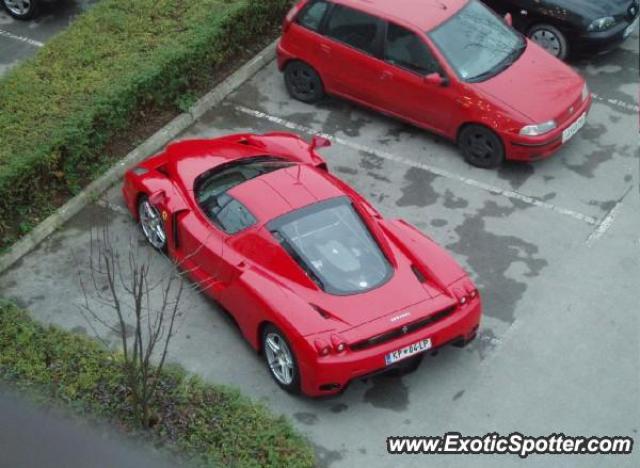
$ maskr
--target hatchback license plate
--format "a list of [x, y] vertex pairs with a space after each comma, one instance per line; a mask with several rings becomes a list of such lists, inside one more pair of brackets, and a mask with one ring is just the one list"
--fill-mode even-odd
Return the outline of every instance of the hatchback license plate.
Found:
[[431, 339], [424, 339], [420, 341], [407, 346], [387, 354], [385, 357], [385, 361], [387, 366], [409, 357], [418, 354], [427, 350], [431, 348]]
[[562, 138], [562, 143], [565, 143], [575, 136], [576, 133], [584, 126], [586, 122], [586, 117], [587, 115], [585, 111], [573, 124], [563, 131]]

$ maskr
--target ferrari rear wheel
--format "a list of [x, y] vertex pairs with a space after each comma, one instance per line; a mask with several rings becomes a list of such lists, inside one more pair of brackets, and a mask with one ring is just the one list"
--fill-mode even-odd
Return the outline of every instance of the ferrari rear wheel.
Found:
[[144, 235], [148, 242], [156, 249], [162, 251], [166, 250], [167, 238], [162, 219], [156, 207], [151, 204], [146, 196], [141, 196], [138, 206], [138, 212], [140, 224]]
[[279, 329], [272, 325], [267, 325], [263, 331], [262, 340], [263, 353], [268, 368], [271, 375], [278, 385], [286, 391], [292, 393], [298, 393], [300, 386], [299, 372], [296, 360], [291, 347], [284, 335]]

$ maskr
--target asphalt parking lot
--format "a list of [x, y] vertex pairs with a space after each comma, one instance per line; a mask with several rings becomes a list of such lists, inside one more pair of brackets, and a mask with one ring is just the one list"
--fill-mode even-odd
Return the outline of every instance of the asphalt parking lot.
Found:
[[[618, 456], [532, 457], [524, 461], [512, 456], [387, 456], [385, 438], [392, 435], [438, 435], [455, 430], [467, 435], [519, 432], [532, 435], [559, 433], [578, 435], [638, 435], [640, 417], [638, 363], [640, 353], [637, 291], [640, 274], [640, 222], [638, 124], [638, 32], [613, 53], [574, 64], [585, 76], [596, 98], [585, 129], [553, 158], [533, 165], [511, 164], [493, 172], [467, 166], [452, 144], [412, 127], [333, 98], [315, 106], [290, 101], [273, 62], [185, 133], [183, 137], [208, 137], [246, 131], [293, 130], [306, 136], [319, 131], [333, 139], [333, 147], [321, 150], [331, 169], [374, 203], [386, 216], [405, 218], [452, 252], [480, 285], [486, 311], [479, 338], [466, 349], [444, 349], [436, 356], [426, 358], [416, 372], [402, 376], [381, 376], [354, 382], [342, 396], [320, 400], [292, 397], [282, 392], [271, 380], [263, 364], [214, 304], [191, 290], [186, 296], [182, 321], [172, 349], [172, 359], [207, 379], [236, 386], [289, 418], [314, 442], [322, 466], [515, 466], [640, 466], [640, 455]], [[37, 318], [88, 334], [91, 330], [75, 306], [83, 300], [77, 277], [89, 249], [90, 229], [106, 221], [123, 240], [133, 228], [116, 186], [0, 278], [1, 294], [30, 309]], [[164, 259], [157, 258], [158, 270], [166, 266]]]
[[16, 21], [0, 6], [0, 76], [19, 63], [32, 56], [53, 36], [67, 27], [79, 13], [83, 12], [99, 0], [57, 0], [44, 3], [37, 18], [30, 21]]

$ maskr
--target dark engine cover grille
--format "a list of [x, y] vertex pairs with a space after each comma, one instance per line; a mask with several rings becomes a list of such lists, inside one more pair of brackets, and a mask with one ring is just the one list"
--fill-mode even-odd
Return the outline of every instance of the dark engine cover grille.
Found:
[[397, 328], [383, 334], [364, 340], [358, 342], [351, 345], [350, 349], [354, 351], [364, 350], [398, 338], [433, 324], [449, 316], [456, 310], [456, 306], [452, 306], [437, 312], [425, 318]]

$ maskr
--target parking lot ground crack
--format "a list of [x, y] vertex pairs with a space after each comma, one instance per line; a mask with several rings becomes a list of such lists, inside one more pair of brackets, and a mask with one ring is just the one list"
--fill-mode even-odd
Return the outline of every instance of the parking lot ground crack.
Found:
[[25, 43], [37, 47], [43, 47], [44, 43], [35, 40], [28, 37], [17, 35], [5, 30], [0, 29], [0, 36]]
[[547, 201], [512, 190], [506, 189], [427, 164], [418, 162], [374, 148], [331, 134], [327, 134], [312, 128], [292, 122], [282, 118], [240, 105], [235, 105], [236, 111], [276, 124], [295, 131], [312, 135], [320, 135], [334, 142], [352, 149], [368, 153], [383, 159], [427, 171], [433, 174], [489, 192], [493, 194], [520, 201], [529, 205], [549, 210], [564, 216], [572, 218], [593, 226], [603, 223], [596, 218], [576, 211], [558, 206]]

